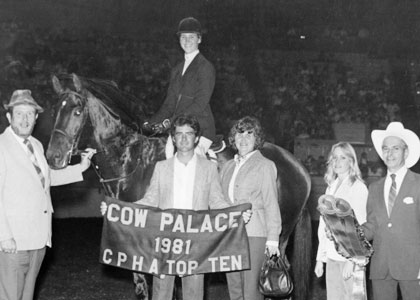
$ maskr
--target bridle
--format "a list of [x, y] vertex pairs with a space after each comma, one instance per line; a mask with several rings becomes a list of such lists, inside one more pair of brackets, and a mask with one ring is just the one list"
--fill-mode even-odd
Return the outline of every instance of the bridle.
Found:
[[[69, 164], [71, 160], [71, 156], [80, 155], [85, 151], [77, 149], [77, 147], [81, 134], [80, 134], [75, 138], [71, 137], [68, 133], [60, 129], [53, 128], [52, 133], [57, 133], [62, 135], [70, 141], [72, 142], [71, 146], [68, 152], [66, 152], [68, 159], [67, 164]], [[141, 163], [142, 159], [138, 157], [137, 161], [136, 166], [129, 174], [122, 176], [110, 178], [106, 179], [102, 177], [101, 173], [99, 171], [99, 166], [95, 162], [91, 160], [91, 162], [100, 182], [104, 185], [111, 182], [124, 180], [132, 176], [136, 172], [138, 168]], [[74, 95], [79, 98], [82, 103], [85, 103], [84, 111], [88, 111], [87, 110], [88, 97], [77, 92], [69, 90], [60, 93], [60, 100], [67, 95]], [[107, 152], [104, 150], [96, 152], [94, 155]], [[85, 122], [86, 122], [87, 117], [83, 122], [80, 127], [83, 128]], [[126, 148], [132, 147], [134, 143], [126, 146]]]

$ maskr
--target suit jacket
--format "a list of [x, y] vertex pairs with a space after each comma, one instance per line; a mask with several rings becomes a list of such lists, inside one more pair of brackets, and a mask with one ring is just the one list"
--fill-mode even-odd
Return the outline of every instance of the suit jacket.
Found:
[[51, 245], [51, 218], [53, 211], [50, 194], [50, 186], [70, 183], [83, 180], [82, 172], [80, 165], [70, 166], [62, 170], [50, 170], [46, 160], [43, 155], [44, 151], [42, 145], [39, 141], [32, 137], [30, 139], [36, 153], [39, 166], [44, 170], [45, 182], [45, 187], [43, 187], [39, 176], [32, 163], [28, 154], [16, 139], [10, 126], [0, 136], [0, 241], [14, 238], [18, 250], [30, 250], [41, 249], [47, 245]]
[[384, 198], [384, 191], [385, 177], [371, 184], [369, 188], [369, 193], [367, 205], [367, 222], [363, 225], [367, 239], [373, 239], [373, 243], [374, 253], [371, 259], [371, 264], [370, 279], [384, 279], [388, 273], [396, 280], [414, 280], [419, 277], [420, 267], [420, 175], [408, 170], [404, 178], [397, 196], [390, 216], [388, 216]]
[[233, 203], [229, 200], [229, 184], [233, 175], [236, 163], [233, 159], [227, 162], [221, 172], [222, 184], [222, 188], [225, 198], [234, 205], [245, 203], [251, 203], [253, 212], [252, 216], [249, 222], [246, 226], [248, 236], [259, 237], [267, 237], [267, 240], [274, 241], [279, 241], [279, 237], [282, 228], [282, 224], [278, 199], [277, 182], [276, 184], [277, 174], [277, 169], [274, 162], [264, 157], [259, 150], [255, 152], [240, 168], [234, 183], [234, 196]]
[[183, 76], [182, 74], [184, 63], [183, 61], [174, 67], [171, 73], [170, 81], [166, 98], [158, 112], [149, 119], [150, 123], [161, 122], [165, 119], [170, 119], [172, 122], [174, 118], [183, 113], [195, 115], [199, 122], [203, 136], [211, 140], [215, 140], [215, 127], [213, 115], [209, 104], [213, 91], [215, 83], [215, 70], [213, 65], [200, 53], [198, 53], [186, 70]]
[[[193, 210], [206, 210], [210, 208], [217, 209], [228, 207], [229, 205], [225, 200], [221, 191], [221, 187], [216, 165], [205, 158], [197, 155], [197, 162], [195, 176], [193, 195]], [[143, 199], [136, 202], [142, 204], [157, 207], [163, 209], [168, 209], [173, 208], [174, 198], [173, 200], [174, 162], [175, 157], [162, 161], [157, 162], [151, 180], [150, 184]]]

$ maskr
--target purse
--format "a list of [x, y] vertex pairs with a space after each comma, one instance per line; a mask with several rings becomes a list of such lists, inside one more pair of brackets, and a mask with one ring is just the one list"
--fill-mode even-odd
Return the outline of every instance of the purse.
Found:
[[259, 290], [264, 296], [275, 297], [287, 297], [292, 293], [293, 289], [293, 283], [287, 267], [282, 257], [280, 256], [276, 256], [268, 257], [266, 254], [265, 260], [262, 266], [259, 278]]

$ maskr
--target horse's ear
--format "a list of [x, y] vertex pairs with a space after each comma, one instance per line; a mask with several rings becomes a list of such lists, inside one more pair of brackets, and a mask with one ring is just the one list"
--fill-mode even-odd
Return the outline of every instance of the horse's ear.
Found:
[[63, 89], [58, 78], [54, 75], [52, 77], [52, 81], [53, 87], [56, 93], [60, 95], [63, 91]]
[[82, 84], [79, 78], [76, 74], [73, 73], [72, 75], [73, 79], [73, 83], [75, 87], [77, 92], [81, 92], [82, 88]]

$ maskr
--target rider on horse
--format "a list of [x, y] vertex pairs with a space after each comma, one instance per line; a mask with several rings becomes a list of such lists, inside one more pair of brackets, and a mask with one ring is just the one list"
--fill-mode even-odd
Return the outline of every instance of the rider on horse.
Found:
[[[211, 145], [215, 139], [215, 127], [213, 115], [209, 104], [213, 91], [215, 83], [215, 68], [199, 51], [198, 47], [202, 40], [202, 35], [201, 24], [195, 18], [189, 17], [180, 21], [177, 34], [179, 38], [180, 47], [184, 50], [185, 60], [176, 65], [172, 70], [166, 98], [159, 111], [143, 124], [143, 129], [147, 132], [161, 133], [166, 132], [172, 122], [178, 115], [185, 114], [190, 114], [196, 116], [202, 129], [202, 135], [196, 148], [197, 153], [205, 156]], [[173, 156], [174, 150], [171, 137], [169, 138], [166, 145], [166, 158]]]

